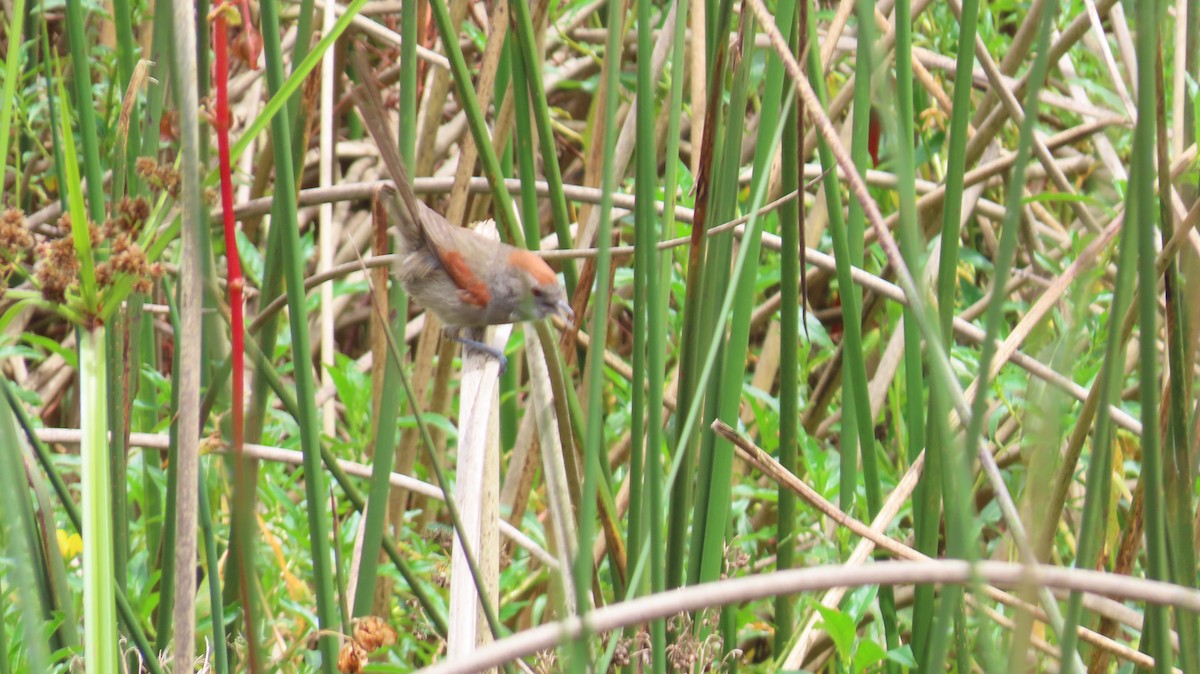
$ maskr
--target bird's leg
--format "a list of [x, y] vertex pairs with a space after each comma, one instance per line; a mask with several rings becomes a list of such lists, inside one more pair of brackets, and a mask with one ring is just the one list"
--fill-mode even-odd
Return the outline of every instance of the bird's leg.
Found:
[[451, 339], [461, 344], [466, 348], [471, 348], [489, 355], [493, 357], [498, 361], [501, 375], [505, 372], [507, 367], [507, 359], [502, 351], [484, 342], [480, 339], [473, 338], [476, 336], [483, 337], [476, 330], [470, 330], [470, 337], [464, 336], [463, 329], [449, 329], [445, 330]]

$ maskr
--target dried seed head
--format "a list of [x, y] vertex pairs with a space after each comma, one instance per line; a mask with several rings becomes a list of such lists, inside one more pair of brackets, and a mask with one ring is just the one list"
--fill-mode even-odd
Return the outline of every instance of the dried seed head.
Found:
[[614, 649], [610, 669], [624, 668], [632, 663], [631, 652], [632, 654], [632, 640], [626, 637], [618, 639], [617, 643]]
[[389, 647], [395, 643], [397, 637], [396, 632], [383, 618], [376, 616], [366, 616], [358, 621], [354, 628], [354, 637], [368, 652], [372, 652], [382, 647]]
[[556, 670], [557, 658], [557, 653], [552, 649], [548, 649], [537, 652], [535, 656], [535, 663], [534, 670], [540, 674], [550, 674]]
[[145, 255], [138, 244], [130, 241], [127, 237], [121, 236], [113, 244], [111, 259], [115, 271], [136, 276], [147, 276], [149, 272], [149, 264]]
[[157, 162], [153, 159], [148, 157], [140, 157], [136, 159], [135, 170], [136, 174], [144, 180], [148, 181], [154, 176], [158, 166]]
[[368, 654], [358, 642], [351, 641], [344, 643], [339, 653], [337, 664], [338, 671], [347, 674], [358, 674], [366, 663], [368, 659]]
[[687, 633], [687, 637], [681, 637], [679, 641], [668, 645], [666, 651], [667, 660], [673, 671], [691, 671], [693, 665], [697, 662], [698, 654], [693, 643], [695, 638], [690, 638], [690, 633]]
[[727, 545], [725, 549], [725, 559], [729, 572], [745, 568], [748, 564], [750, 559], [749, 555], [741, 548], [734, 545]]
[[702, 645], [691, 629], [693, 622], [689, 614], [681, 612], [669, 620], [675, 624], [674, 632], [678, 635], [676, 641], [667, 646], [666, 653], [668, 663], [674, 671], [691, 671], [700, 658]]
[[34, 240], [30, 232], [23, 212], [16, 209], [7, 209], [0, 217], [0, 249], [8, 259], [15, 259], [22, 256], [33, 248]]
[[447, 563], [439, 563], [434, 568], [432, 572], [432, 581], [440, 587], [448, 587], [449, 581], [448, 571], [449, 571]]
[[181, 187], [181, 178], [179, 173], [170, 167], [164, 166], [160, 166], [155, 173], [155, 177], [158, 181], [158, 185], [167, 192], [173, 198], [178, 198]]
[[123, 234], [132, 236], [141, 230], [150, 213], [150, 205], [144, 197], [131, 198], [123, 197], [117, 206], [115, 217], [106, 223], [107, 235], [112, 236]]
[[50, 302], [61, 303], [65, 301], [66, 290], [77, 281], [79, 265], [71, 238], [64, 237], [40, 244], [37, 248], [37, 261], [34, 274], [41, 288], [43, 297]]
[[107, 261], [96, 264], [94, 272], [97, 284], [102, 287], [110, 285], [113, 277], [113, 272], [111, 264]]

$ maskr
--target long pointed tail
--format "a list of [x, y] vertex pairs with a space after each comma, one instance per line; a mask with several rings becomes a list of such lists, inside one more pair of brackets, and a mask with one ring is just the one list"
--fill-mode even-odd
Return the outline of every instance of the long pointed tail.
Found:
[[398, 145], [386, 121], [379, 85], [364, 55], [362, 45], [357, 42], [350, 52], [352, 63], [362, 83], [353, 90], [353, 97], [364, 123], [375, 142], [388, 172], [395, 185], [395, 213], [397, 226], [408, 247], [414, 249], [428, 244], [422, 221], [425, 211], [415, 197], [409, 176], [398, 150]]

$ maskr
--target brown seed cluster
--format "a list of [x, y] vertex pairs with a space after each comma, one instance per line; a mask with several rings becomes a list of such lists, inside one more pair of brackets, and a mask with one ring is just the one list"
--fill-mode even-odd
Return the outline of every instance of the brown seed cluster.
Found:
[[[69, 290], [79, 282], [80, 262], [76, 252], [71, 216], [65, 212], [57, 222], [57, 232], [46, 235], [31, 231], [24, 214], [15, 208], [0, 212], [0, 297], [8, 286], [11, 274], [21, 266], [32, 267], [29, 273], [39, 288], [44, 299], [54, 303], [65, 303]], [[131, 282], [134, 290], [143, 293], [151, 293], [155, 282], [163, 276], [165, 269], [161, 263], [151, 263], [138, 241], [145, 230], [152, 211], [150, 203], [145, 197], [125, 197], [113, 204], [111, 216], [101, 225], [88, 221], [87, 233], [96, 261], [94, 271], [97, 285], [102, 288], [120, 280]], [[180, 184], [180, 174], [170, 167], [160, 166], [155, 160], [143, 157], [136, 160], [136, 172], [152, 187], [177, 195]]]
[[23, 212], [15, 209], [7, 209], [0, 217], [0, 298], [7, 286], [9, 277], [23, 259], [27, 257], [34, 247], [34, 239], [30, 232]]
[[30, 232], [23, 212], [16, 209], [8, 209], [0, 217], [0, 249], [7, 260], [16, 260], [28, 253], [33, 248], [34, 240]]
[[610, 667], [610, 671], [626, 667], [632, 663], [631, 652], [632, 639], [625, 637], [619, 639], [613, 651], [613, 655]]
[[691, 671], [699, 658], [699, 642], [690, 629], [681, 632], [675, 641], [667, 646], [666, 651], [667, 661], [673, 671]]
[[738, 571], [744, 569], [748, 566], [750, 559], [749, 554], [739, 547], [735, 545], [725, 545], [724, 555], [726, 566], [726, 570], [722, 573], [722, 577], [725, 578], [733, 575]]
[[109, 259], [96, 265], [96, 275], [98, 284], [102, 286], [111, 283], [116, 274], [123, 274], [133, 278], [133, 288], [138, 293], [151, 293], [154, 283], [165, 273], [162, 263], [150, 263], [141, 247], [122, 234], [113, 241]]
[[676, 635], [674, 642], [667, 645], [666, 652], [667, 663], [673, 671], [686, 672], [724, 669], [728, 663], [737, 661], [741, 654], [736, 648], [725, 654], [724, 642], [717, 629], [718, 617], [716, 613], [705, 611], [698, 616], [700, 631], [708, 634], [703, 640], [698, 638], [691, 616], [686, 613], [680, 613], [668, 620], [668, 631]]
[[[120, 278], [131, 278], [134, 290], [141, 293], [150, 293], [156, 281], [161, 278], [165, 270], [161, 263], [151, 263], [136, 240], [150, 215], [150, 205], [146, 199], [125, 197], [116, 206], [113, 214], [101, 228], [89, 222], [88, 232], [90, 243], [100, 258], [94, 269], [97, 285], [102, 288], [110, 285]], [[58, 238], [47, 238], [34, 246], [34, 240], [19, 213], [11, 210], [0, 219], [0, 244], [11, 242], [14, 246], [5, 249], [17, 250], [17, 244], [24, 244], [26, 249], [34, 248], [36, 252], [34, 275], [45, 300], [56, 303], [64, 303], [68, 289], [77, 282], [80, 267], [74, 244], [70, 214], [64, 214], [57, 223], [59, 234]]]
[[[39, 283], [44, 299], [50, 302], [59, 303], [65, 302], [67, 289], [77, 281], [79, 265], [72, 239], [69, 235], [45, 241], [37, 246], [37, 260], [34, 271], [35, 277]], [[70, 231], [70, 218], [65, 216], [58, 222], [61, 230], [65, 224], [66, 232]]]
[[155, 160], [145, 157], [139, 157], [135, 165], [136, 173], [149, 185], [155, 188], [167, 191], [172, 198], [178, 198], [181, 185], [181, 177], [179, 172], [168, 166], [160, 166]]
[[119, 201], [115, 209], [113, 216], [108, 219], [104, 225], [103, 232], [106, 237], [114, 238], [120, 235], [133, 236], [140, 232], [150, 214], [151, 209], [148, 201], [143, 197], [131, 198], [126, 196]]
[[369, 651], [374, 651], [382, 647], [390, 647], [395, 643], [397, 636], [396, 631], [379, 616], [366, 616], [358, 621], [354, 628], [355, 639]]
[[[151, 207], [144, 197], [130, 198], [125, 196], [117, 205], [112, 216], [104, 223], [103, 234], [110, 242], [109, 258], [96, 266], [97, 283], [102, 286], [110, 284], [118, 273], [132, 277], [134, 290], [141, 293], [152, 292], [154, 282], [160, 278], [164, 271], [161, 263], [150, 263], [140, 245], [134, 240], [142, 230], [150, 215]], [[139, 169], [143, 163], [139, 159]]]
[[605, 636], [605, 646], [607, 650], [612, 639], [617, 638], [608, 670], [612, 674], [635, 664], [641, 672], [650, 670], [652, 649], [650, 634], [645, 629], [641, 629], [632, 636], [624, 636], [619, 633], [610, 633]]
[[352, 641], [347, 641], [342, 647], [338, 655], [337, 666], [339, 672], [350, 674], [356, 674], [362, 671], [363, 666], [367, 663], [369, 655], [363, 647], [356, 642]]
[[[609, 667], [609, 672], [616, 672], [629, 666], [637, 660], [643, 666], [649, 664], [649, 651], [650, 639], [649, 634], [642, 630], [637, 633], [636, 637], [630, 637], [624, 636], [619, 633], [611, 633], [605, 636], [606, 649], [611, 639], [616, 638], [616, 643], [613, 647], [613, 655]], [[645, 649], [639, 647], [644, 643]]]
[[379, 616], [368, 616], [355, 621], [353, 638], [346, 641], [340, 650], [337, 663], [338, 671], [347, 674], [358, 674], [368, 662], [370, 653], [382, 648], [390, 647], [395, 643], [397, 635], [395, 630]]

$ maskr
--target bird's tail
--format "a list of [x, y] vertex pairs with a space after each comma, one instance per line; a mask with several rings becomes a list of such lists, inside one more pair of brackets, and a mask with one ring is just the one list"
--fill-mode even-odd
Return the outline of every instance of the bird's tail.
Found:
[[386, 168], [395, 186], [395, 198], [392, 204], [398, 233], [408, 250], [416, 250], [428, 244], [425, 230], [422, 223], [426, 211], [415, 197], [409, 176], [398, 150], [398, 145], [385, 120], [383, 102], [378, 83], [364, 56], [362, 44], [356, 44], [351, 53], [353, 65], [362, 82], [353, 90], [353, 97], [366, 127], [375, 141]]

